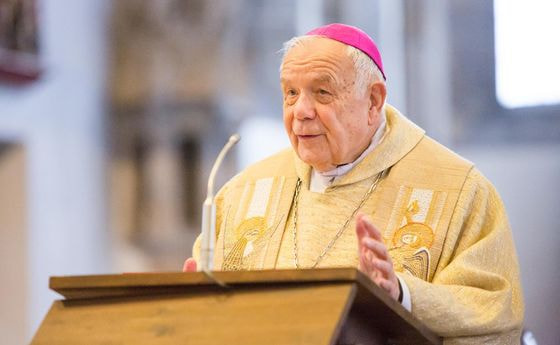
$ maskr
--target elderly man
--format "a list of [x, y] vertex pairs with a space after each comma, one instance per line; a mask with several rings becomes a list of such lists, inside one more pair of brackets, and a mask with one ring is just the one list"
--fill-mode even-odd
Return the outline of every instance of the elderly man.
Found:
[[[357, 28], [340, 24], [332, 24], [314, 30], [304, 36], [294, 38], [286, 43], [280, 76], [283, 95], [283, 121], [292, 147], [251, 166], [228, 182], [217, 196], [217, 230], [215, 267], [228, 270], [334, 267], [356, 266], [450, 344], [518, 344], [522, 320], [523, 307], [515, 249], [502, 203], [494, 188], [473, 165], [428, 137], [423, 131], [386, 103], [386, 87], [381, 57], [372, 39]], [[196, 270], [196, 260], [186, 259], [184, 271]], [[198, 243], [193, 253], [198, 254]]]

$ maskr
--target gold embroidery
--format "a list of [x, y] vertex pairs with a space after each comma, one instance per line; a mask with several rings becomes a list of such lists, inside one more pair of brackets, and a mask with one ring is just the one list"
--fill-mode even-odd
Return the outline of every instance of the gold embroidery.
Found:
[[434, 238], [434, 234], [431, 228], [425, 224], [413, 222], [414, 223], [409, 223], [396, 231], [392, 242], [394, 248], [398, 248], [404, 246], [408, 246], [415, 249], [422, 247], [430, 248], [433, 242]]
[[421, 248], [415, 252], [410, 255], [406, 257], [403, 263], [403, 267], [414, 276], [427, 280], [428, 278], [428, 270], [430, 262], [430, 255], [429, 251], [425, 248]]
[[398, 248], [393, 248], [389, 251], [391, 258], [392, 256], [395, 271], [400, 272], [407, 272], [417, 277], [427, 280], [428, 278], [428, 270], [430, 262], [430, 253], [426, 248], [422, 248], [415, 250], [408, 247], [402, 247]]
[[285, 177], [267, 177], [245, 184], [242, 188], [238, 186], [238, 190], [243, 195], [239, 201], [237, 211], [232, 211], [230, 225], [221, 240], [222, 249], [221, 256], [216, 260], [217, 266], [221, 266], [223, 270], [262, 269], [265, 264], [265, 260], [271, 238], [276, 232], [283, 217], [277, 215], [278, 206], [280, 202], [281, 192], [284, 187]]
[[420, 208], [418, 204], [418, 200], [414, 200], [410, 204], [405, 212], [406, 224], [397, 230], [393, 236], [393, 248], [399, 248], [405, 246], [415, 249], [422, 247], [430, 248], [434, 238], [434, 232], [428, 225], [418, 222], [413, 221], [414, 216], [419, 212]]
[[225, 258], [222, 265], [222, 270], [239, 270], [244, 268], [244, 258], [248, 257], [256, 248], [263, 244], [261, 240], [267, 228], [266, 220], [262, 217], [253, 217], [245, 220], [235, 229], [235, 234], [234, 234], [236, 241], [232, 248]]
[[411, 196], [412, 192], [412, 188], [410, 187], [400, 186], [395, 203], [388, 223], [385, 232], [384, 237], [389, 238], [391, 237], [393, 231], [397, 228], [401, 226], [404, 219], [406, 213], [407, 203]]
[[430, 255], [429, 250], [434, 240], [434, 232], [429, 226], [423, 223], [413, 221], [414, 217], [420, 210], [418, 200], [413, 200], [407, 208], [405, 214], [406, 224], [398, 229], [394, 234], [392, 240], [392, 246], [389, 252], [395, 264], [394, 265], [395, 270], [401, 272], [407, 271], [414, 276], [427, 280], [430, 266]]

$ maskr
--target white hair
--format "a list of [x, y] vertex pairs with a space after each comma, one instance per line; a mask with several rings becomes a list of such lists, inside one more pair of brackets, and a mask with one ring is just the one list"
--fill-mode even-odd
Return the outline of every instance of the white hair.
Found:
[[[360, 50], [352, 46], [348, 45], [346, 49], [347, 55], [352, 59], [356, 75], [355, 92], [365, 94], [368, 86], [377, 81], [385, 82], [383, 75], [378, 67], [369, 56]], [[284, 60], [288, 52], [293, 48], [297, 46], [300, 46], [313, 39], [325, 36], [296, 36], [284, 43], [281, 52], [283, 53], [282, 62], [279, 69], [282, 70]]]

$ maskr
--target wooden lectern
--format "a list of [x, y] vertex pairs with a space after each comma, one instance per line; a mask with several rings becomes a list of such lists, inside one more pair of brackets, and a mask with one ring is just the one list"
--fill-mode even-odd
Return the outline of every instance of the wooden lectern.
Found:
[[156, 273], [63, 277], [50, 277], [50, 287], [66, 298], [55, 301], [33, 339], [31, 344], [244, 344], [289, 345], [302, 344], [442, 344], [441, 339], [429, 330], [359, 271], [349, 268], [332, 269], [213, 272], [212, 276], [201, 273]]

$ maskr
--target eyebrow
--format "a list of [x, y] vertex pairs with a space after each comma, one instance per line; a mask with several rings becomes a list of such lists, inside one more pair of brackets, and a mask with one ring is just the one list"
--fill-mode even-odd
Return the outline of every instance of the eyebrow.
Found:
[[[322, 74], [318, 76], [313, 78], [312, 80], [315, 82], [326, 83], [335, 83], [335, 80], [332, 76], [328, 74]], [[280, 81], [282, 83], [284, 83], [289, 80], [285, 79], [287, 78], [282, 77], [281, 76]]]
[[330, 75], [326, 74], [323, 74], [315, 78], [312, 79], [315, 81], [317, 81], [323, 83], [333, 83], [335, 82], [334, 78]]

